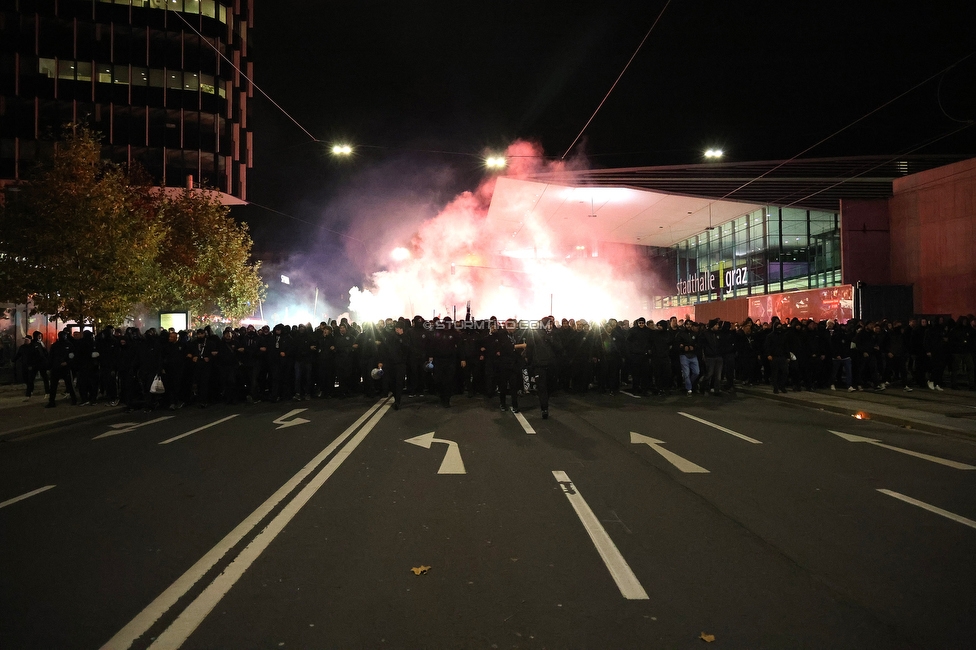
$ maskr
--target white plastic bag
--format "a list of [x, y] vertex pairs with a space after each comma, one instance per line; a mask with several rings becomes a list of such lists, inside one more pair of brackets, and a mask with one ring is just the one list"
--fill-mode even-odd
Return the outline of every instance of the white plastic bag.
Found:
[[157, 374], [151, 384], [150, 389], [150, 394], [165, 394], [165, 388], [161, 376]]

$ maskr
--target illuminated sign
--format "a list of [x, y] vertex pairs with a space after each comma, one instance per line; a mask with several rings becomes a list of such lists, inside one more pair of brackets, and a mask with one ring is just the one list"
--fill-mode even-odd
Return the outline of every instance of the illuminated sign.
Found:
[[677, 295], [687, 295], [695, 293], [708, 293], [723, 289], [728, 291], [748, 285], [748, 270], [744, 267], [721, 271], [713, 271], [688, 275], [687, 279], [677, 281]]

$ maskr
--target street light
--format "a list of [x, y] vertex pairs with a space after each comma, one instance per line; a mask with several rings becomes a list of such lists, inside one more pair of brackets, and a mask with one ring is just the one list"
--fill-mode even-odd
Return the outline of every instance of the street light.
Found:
[[716, 159], [721, 158], [724, 154], [723, 149], [715, 149], [709, 148], [704, 153], [704, 157], [708, 159]]
[[337, 144], [332, 147], [332, 153], [335, 155], [341, 155], [343, 156], [352, 154], [352, 147], [349, 145]]
[[507, 161], [504, 156], [490, 156], [486, 158], [485, 163], [486, 167], [493, 169], [500, 169], [506, 167]]

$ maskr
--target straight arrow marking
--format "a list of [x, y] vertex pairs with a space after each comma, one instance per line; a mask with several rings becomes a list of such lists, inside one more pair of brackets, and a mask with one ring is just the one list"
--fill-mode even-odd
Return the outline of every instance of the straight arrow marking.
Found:
[[[125, 423], [122, 425], [126, 428], [115, 428], [115, 430], [104, 433], [94, 437], [93, 440], [114, 436], [130, 432], [141, 427], [171, 419], [176, 416], [165, 416], [145, 422], [137, 424], [133, 423]], [[119, 425], [112, 425], [113, 427], [117, 427]]]
[[961, 470], [976, 470], [976, 466], [949, 460], [914, 451], [901, 448], [882, 443], [878, 440], [831, 430], [827, 430], [831, 433], [840, 437], [849, 442], [865, 442], [877, 446], [939, 464]]
[[552, 473], [578, 516], [624, 598], [632, 600], [646, 600], [650, 598], [604, 528], [568, 476], [564, 471], [553, 471]]
[[762, 444], [761, 441], [757, 440], [716, 424], [689, 414], [684, 412], [678, 412], [678, 414], [706, 425], [734, 436], [751, 443], [756, 444]]
[[403, 441], [429, 450], [433, 442], [443, 443], [449, 446], [437, 474], [467, 474], [461, 457], [458, 444], [453, 441], [434, 438], [435, 432], [431, 432]]
[[708, 470], [671, 452], [660, 447], [665, 442], [633, 432], [631, 432], [631, 444], [646, 444], [653, 450], [659, 454], [683, 473], [710, 473]]
[[162, 445], [170, 443], [195, 433], [225, 422], [238, 416], [240, 414], [235, 414], [197, 428], [185, 433], [168, 439], [158, 443], [158, 444]]
[[5, 501], [0, 502], [0, 508], [2, 508], [13, 504], [56, 487], [55, 485], [48, 485]]
[[887, 489], [878, 489], [879, 492], [947, 518], [970, 527], [976, 529], [976, 521], [969, 519], [907, 496]]
[[311, 421], [303, 418], [296, 418], [293, 420], [287, 421], [289, 418], [309, 409], [303, 408], [301, 409], [294, 409], [274, 420], [273, 423], [279, 425], [276, 430], [304, 424]]

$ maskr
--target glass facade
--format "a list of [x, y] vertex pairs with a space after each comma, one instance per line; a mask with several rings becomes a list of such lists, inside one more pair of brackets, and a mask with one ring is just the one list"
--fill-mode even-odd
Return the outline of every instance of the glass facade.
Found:
[[841, 282], [840, 231], [838, 213], [787, 207], [768, 206], [707, 230], [672, 247], [675, 270], [674, 294], [655, 298], [655, 307], [661, 308], [788, 291], [838, 286]]
[[52, 1], [0, 0], [0, 182], [19, 179], [51, 148], [52, 138], [66, 122], [85, 123], [103, 134], [103, 157], [121, 164], [139, 162], [161, 186], [184, 186], [188, 178], [245, 200], [247, 171], [251, 165], [250, 138], [247, 105], [253, 91], [238, 69], [250, 78], [253, 72], [248, 56], [247, 32], [252, 16], [252, 0], [96, 0]]

